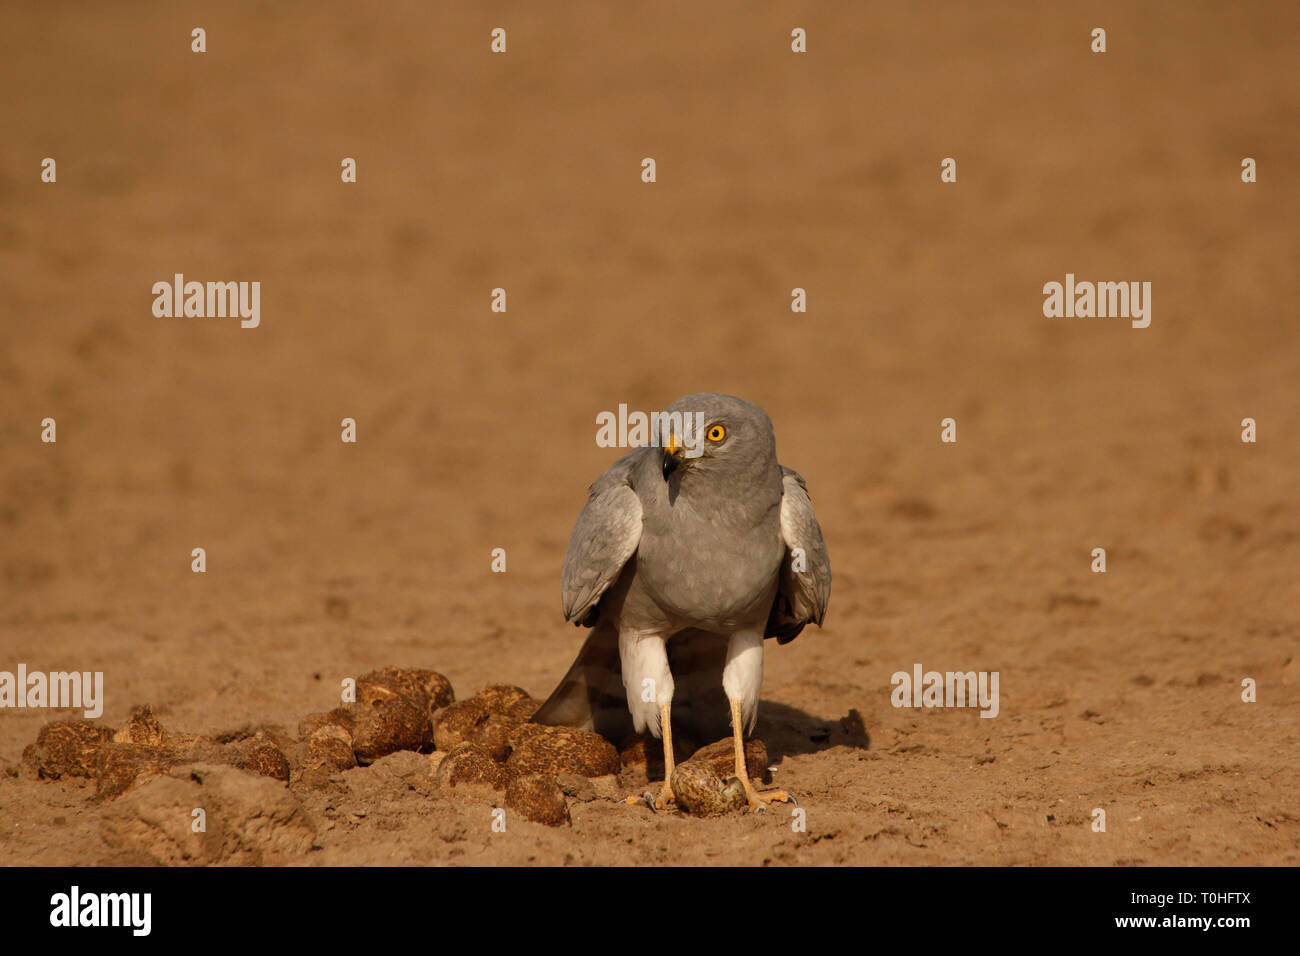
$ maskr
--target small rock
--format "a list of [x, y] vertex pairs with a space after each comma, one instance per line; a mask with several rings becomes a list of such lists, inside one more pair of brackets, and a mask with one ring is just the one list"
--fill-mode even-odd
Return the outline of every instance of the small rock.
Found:
[[589, 778], [570, 773], [563, 773], [556, 776], [556, 781], [565, 795], [573, 798], [581, 802], [591, 802], [597, 798], [597, 791]]
[[506, 789], [506, 807], [530, 821], [550, 826], [560, 826], [570, 823], [571, 819], [563, 790], [553, 777], [539, 774], [528, 774], [513, 779]]

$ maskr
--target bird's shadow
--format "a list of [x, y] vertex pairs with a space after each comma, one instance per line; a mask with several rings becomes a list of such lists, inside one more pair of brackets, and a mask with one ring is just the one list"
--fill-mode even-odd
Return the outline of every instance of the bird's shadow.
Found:
[[[854, 708], [838, 719], [817, 717], [789, 704], [772, 701], [760, 701], [755, 728], [744, 735], [748, 738], [756, 737], [764, 743], [771, 763], [785, 756], [813, 753], [839, 746], [865, 750], [870, 749], [870, 737], [861, 714]], [[719, 682], [718, 686], [701, 691], [698, 687], [681, 704], [674, 698], [673, 725], [675, 736], [680, 728], [686, 732], [686, 738], [701, 745], [730, 741], [733, 733], [730, 716], [730, 706]]]
[[[855, 708], [842, 718], [820, 718], [787, 704], [765, 701], [760, 704], [758, 720], [754, 729], [745, 738], [761, 740], [765, 746], [767, 766], [779, 764], [784, 757], [815, 753], [839, 746], [868, 750], [871, 742], [863, 720]], [[707, 726], [690, 725], [674, 716], [674, 751], [676, 759], [681, 762], [700, 750], [729, 744], [732, 738], [728, 721], [712, 714]], [[659, 743], [643, 733], [623, 736], [618, 746], [623, 753], [631, 746], [639, 747], [648, 779], [664, 779], [663, 751]]]
[[784, 757], [815, 753], [839, 746], [845, 746], [862, 750], [870, 750], [870, 736], [858, 711], [852, 709], [845, 717], [828, 719], [814, 716], [798, 708], [778, 702], [764, 701], [760, 704], [758, 720], [753, 734], [766, 744], [769, 763], [779, 763]]

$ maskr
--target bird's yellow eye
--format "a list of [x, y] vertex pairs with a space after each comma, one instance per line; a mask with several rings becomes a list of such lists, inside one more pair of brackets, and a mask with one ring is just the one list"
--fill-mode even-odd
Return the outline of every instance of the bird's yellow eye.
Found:
[[707, 430], [707, 438], [712, 442], [721, 442], [726, 436], [726, 430], [724, 426], [720, 424], [714, 424]]

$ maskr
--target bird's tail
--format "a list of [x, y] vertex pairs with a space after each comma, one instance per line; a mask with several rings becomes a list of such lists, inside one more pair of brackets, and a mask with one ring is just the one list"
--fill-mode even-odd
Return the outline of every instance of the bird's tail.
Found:
[[[597, 732], [618, 746], [635, 731], [623, 682], [617, 630], [610, 622], [598, 621], [566, 675], [531, 719], [536, 723], [567, 726]], [[730, 735], [730, 709], [721, 683], [727, 645], [727, 637], [689, 629], [674, 636], [667, 644], [670, 669], [674, 678], [673, 715], [674, 730], [687, 732], [695, 742], [710, 742]]]
[[532, 718], [535, 723], [566, 726], [599, 733], [617, 745], [633, 732], [633, 724], [623, 683], [617, 629], [608, 622], [598, 620], [565, 676]]

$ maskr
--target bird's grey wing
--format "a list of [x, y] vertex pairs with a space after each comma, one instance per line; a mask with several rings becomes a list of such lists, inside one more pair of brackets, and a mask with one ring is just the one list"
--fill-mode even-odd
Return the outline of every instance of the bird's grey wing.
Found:
[[595, 623], [594, 610], [601, 596], [617, 579], [624, 566], [637, 549], [642, 529], [642, 506], [631, 483], [638, 453], [634, 451], [618, 461], [591, 485], [589, 498], [577, 520], [570, 538], [562, 568], [562, 604], [566, 620], [590, 626]]
[[831, 572], [828, 552], [803, 478], [791, 469], [781, 466], [783, 491], [780, 515], [781, 532], [786, 548], [780, 575], [779, 587], [764, 635], [775, 636], [781, 645], [795, 639], [808, 622], [822, 624], [828, 605], [831, 583]]

